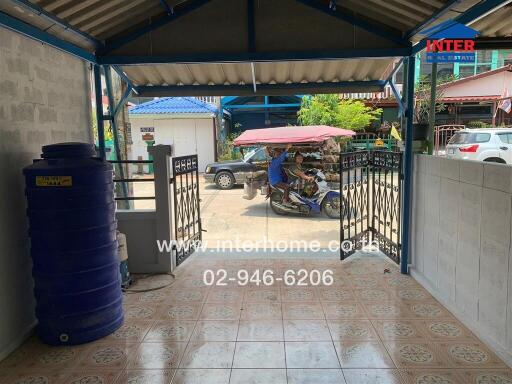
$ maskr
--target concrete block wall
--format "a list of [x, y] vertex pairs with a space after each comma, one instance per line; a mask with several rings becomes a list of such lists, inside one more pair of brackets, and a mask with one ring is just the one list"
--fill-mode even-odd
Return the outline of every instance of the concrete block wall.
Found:
[[0, 360], [21, 342], [32, 329], [35, 323], [30, 260], [25, 209], [24, 183], [21, 169], [40, 156], [42, 145], [65, 141], [91, 141], [91, 105], [88, 67], [84, 62], [52, 48], [0, 27], [0, 314]]
[[411, 244], [412, 258], [411, 274], [463, 322], [512, 366], [512, 255], [511, 251], [512, 215], [512, 167], [507, 165], [447, 159], [433, 156], [417, 155], [415, 160], [412, 227], [413, 235]]

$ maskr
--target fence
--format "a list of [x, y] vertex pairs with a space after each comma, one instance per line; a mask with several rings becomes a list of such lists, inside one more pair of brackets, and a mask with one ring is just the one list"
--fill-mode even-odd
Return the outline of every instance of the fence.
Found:
[[[128, 185], [128, 183], [149, 182], [155, 182], [154, 176], [153, 178], [135, 178], [126, 176], [122, 178], [114, 178], [114, 182], [116, 185], [116, 196], [115, 199], [117, 201], [126, 202], [138, 200], [155, 200], [155, 196], [130, 196]], [[153, 160], [112, 160], [108, 162], [113, 164], [124, 165], [136, 165], [153, 164]], [[131, 208], [129, 202], [128, 204], [124, 203], [127, 205], [121, 208], [127, 209]], [[119, 190], [117, 187], [120, 183], [122, 194], [117, 193]]]
[[465, 125], [458, 125], [450, 124], [448, 125], [442, 125], [434, 127], [434, 138], [435, 142], [434, 147], [434, 155], [437, 156], [444, 155], [445, 150], [446, 146], [451, 138], [456, 132], [460, 130], [465, 129]]

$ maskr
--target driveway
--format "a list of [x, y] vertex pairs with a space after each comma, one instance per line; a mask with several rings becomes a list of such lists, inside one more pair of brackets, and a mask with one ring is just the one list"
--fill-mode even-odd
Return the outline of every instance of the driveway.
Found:
[[[203, 228], [207, 231], [203, 235], [203, 239], [208, 246], [216, 246], [217, 242], [228, 240], [236, 240], [237, 236], [240, 241], [263, 242], [266, 238], [268, 243], [287, 242], [300, 240], [308, 242], [317, 241], [318, 246], [324, 248], [328, 246], [330, 241], [339, 240], [339, 221], [328, 218], [322, 215], [314, 215], [310, 217], [290, 216], [279, 216], [272, 211], [264, 196], [258, 195], [252, 200], [242, 199], [243, 187], [237, 187], [231, 190], [219, 190], [212, 184], [205, 183], [204, 179], [200, 175], [200, 186], [201, 212]], [[134, 196], [154, 196], [153, 182], [142, 183], [134, 183]], [[140, 200], [134, 202], [135, 209], [155, 209], [154, 200]]]

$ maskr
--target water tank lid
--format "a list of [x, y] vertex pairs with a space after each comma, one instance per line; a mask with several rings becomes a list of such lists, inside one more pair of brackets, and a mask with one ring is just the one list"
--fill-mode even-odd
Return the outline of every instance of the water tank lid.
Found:
[[64, 143], [59, 143], [48, 145], [42, 147], [42, 158], [46, 159], [65, 158], [90, 158], [96, 156], [96, 150], [94, 145], [89, 143], [73, 142], [66, 142]]

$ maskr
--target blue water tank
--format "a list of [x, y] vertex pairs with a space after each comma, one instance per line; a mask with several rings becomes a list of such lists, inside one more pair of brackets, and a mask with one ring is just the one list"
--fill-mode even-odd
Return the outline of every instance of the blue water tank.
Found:
[[57, 345], [80, 344], [101, 338], [115, 331], [123, 322], [122, 297], [117, 243], [113, 175], [112, 164], [96, 157], [94, 145], [84, 143], [61, 143], [43, 147], [42, 157], [22, 170], [25, 176], [31, 246], [39, 336], [45, 343]]

